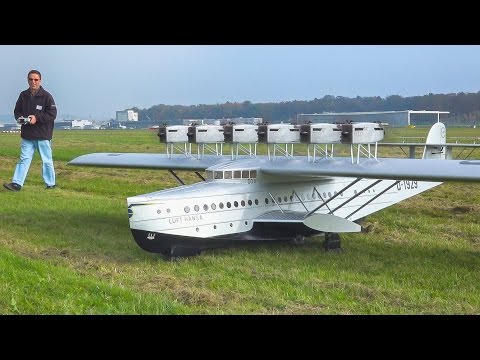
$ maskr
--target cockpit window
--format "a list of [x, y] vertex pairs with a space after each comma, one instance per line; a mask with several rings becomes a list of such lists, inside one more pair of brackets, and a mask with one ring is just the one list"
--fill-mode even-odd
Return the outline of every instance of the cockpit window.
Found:
[[232, 170], [228, 170], [224, 171], [206, 171], [206, 180], [219, 179], [256, 179], [257, 177], [257, 170], [238, 170], [230, 171]]

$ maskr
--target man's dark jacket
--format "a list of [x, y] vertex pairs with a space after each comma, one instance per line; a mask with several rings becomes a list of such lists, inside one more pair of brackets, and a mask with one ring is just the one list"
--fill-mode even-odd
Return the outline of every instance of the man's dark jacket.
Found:
[[21, 126], [21, 138], [29, 140], [51, 140], [53, 135], [54, 121], [57, 115], [57, 109], [52, 95], [41, 87], [35, 95], [31, 94], [30, 89], [21, 92], [15, 106], [14, 112], [15, 120], [22, 116], [26, 117], [30, 115], [35, 115], [37, 120], [35, 125], [27, 124]]

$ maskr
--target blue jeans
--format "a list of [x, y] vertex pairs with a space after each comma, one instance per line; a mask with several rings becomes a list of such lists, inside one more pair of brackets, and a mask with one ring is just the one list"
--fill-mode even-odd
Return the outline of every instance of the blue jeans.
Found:
[[22, 186], [24, 184], [35, 150], [38, 150], [42, 160], [42, 174], [44, 181], [47, 186], [55, 185], [55, 173], [52, 155], [51, 140], [30, 140], [22, 139], [21, 146], [21, 153], [20, 158], [16, 166], [12, 182], [16, 183]]

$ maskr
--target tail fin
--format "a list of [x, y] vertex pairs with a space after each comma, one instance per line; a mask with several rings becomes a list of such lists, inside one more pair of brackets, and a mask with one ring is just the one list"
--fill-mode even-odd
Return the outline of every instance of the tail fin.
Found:
[[[426, 140], [426, 144], [424, 148], [423, 159], [446, 159], [446, 150], [445, 146], [439, 146], [437, 145], [446, 144], [446, 129], [444, 124], [440, 122], [436, 122], [431, 128], [429, 132]], [[428, 145], [430, 144], [435, 144], [436, 146]]]

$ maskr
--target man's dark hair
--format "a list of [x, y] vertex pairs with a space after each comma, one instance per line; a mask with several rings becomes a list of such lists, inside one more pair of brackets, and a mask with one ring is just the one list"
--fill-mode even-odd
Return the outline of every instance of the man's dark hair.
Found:
[[32, 74], [37, 74], [41, 80], [42, 77], [41, 74], [38, 70], [31, 70], [27, 75], [27, 77]]

